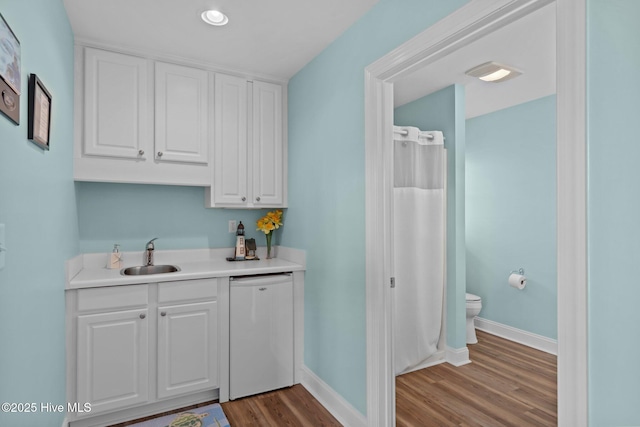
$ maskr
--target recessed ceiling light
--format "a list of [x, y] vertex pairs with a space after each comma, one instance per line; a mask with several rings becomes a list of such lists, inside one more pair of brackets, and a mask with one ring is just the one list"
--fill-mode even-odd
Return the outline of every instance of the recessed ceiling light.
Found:
[[201, 17], [204, 22], [211, 25], [218, 26], [222, 26], [227, 24], [229, 20], [227, 16], [223, 13], [217, 10], [207, 10], [201, 13]]
[[465, 74], [470, 76], [475, 77], [487, 82], [502, 82], [516, 77], [522, 74], [522, 72], [512, 67], [494, 62], [488, 62], [472, 68], [466, 71]]

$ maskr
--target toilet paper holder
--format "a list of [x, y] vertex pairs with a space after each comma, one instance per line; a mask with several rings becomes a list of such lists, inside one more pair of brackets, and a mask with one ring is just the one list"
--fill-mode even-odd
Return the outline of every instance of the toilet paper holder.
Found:
[[512, 270], [510, 274], [517, 274], [524, 275], [525, 273], [524, 269], [522, 268], [517, 269], [519, 270]]

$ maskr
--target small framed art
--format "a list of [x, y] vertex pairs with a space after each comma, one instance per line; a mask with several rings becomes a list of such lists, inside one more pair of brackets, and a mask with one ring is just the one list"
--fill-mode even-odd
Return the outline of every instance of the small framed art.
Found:
[[29, 81], [28, 108], [28, 138], [44, 149], [49, 150], [50, 140], [51, 118], [51, 110], [52, 96], [38, 77], [34, 74], [30, 74]]
[[0, 13], [0, 111], [13, 121], [16, 125], [19, 124], [20, 108], [21, 68], [21, 53], [20, 44], [17, 38], [2, 15]]

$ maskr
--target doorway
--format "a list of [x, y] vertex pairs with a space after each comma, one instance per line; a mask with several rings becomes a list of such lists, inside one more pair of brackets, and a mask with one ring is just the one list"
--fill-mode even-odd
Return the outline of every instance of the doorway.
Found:
[[[392, 213], [388, 202], [392, 168], [385, 159], [392, 158], [388, 141], [392, 140], [394, 82], [416, 70], [438, 60], [480, 38], [549, 4], [550, 0], [493, 1], [490, 7], [484, 1], [473, 1], [366, 68], [365, 78], [366, 178], [366, 217], [367, 252], [366, 259], [367, 304], [367, 372], [368, 426], [395, 425], [395, 393], [391, 341], [391, 251], [393, 240], [390, 224]], [[571, 0], [557, 4], [557, 45], [558, 64], [557, 95], [557, 180], [558, 350], [558, 377], [559, 423], [586, 424], [586, 298], [585, 165], [585, 120], [584, 81], [584, 1]], [[570, 313], [562, 307], [577, 307]]]

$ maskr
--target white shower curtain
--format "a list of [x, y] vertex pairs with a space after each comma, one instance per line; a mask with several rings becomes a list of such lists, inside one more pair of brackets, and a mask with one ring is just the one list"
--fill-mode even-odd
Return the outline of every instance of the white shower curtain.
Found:
[[[394, 321], [394, 342], [395, 374], [399, 374], [419, 365], [436, 352], [441, 329], [443, 309], [445, 256], [445, 178], [443, 137], [441, 132], [416, 132], [415, 128], [401, 128], [411, 130], [406, 137], [396, 136], [394, 144], [394, 275], [396, 279]], [[427, 139], [426, 135], [433, 135], [432, 139]]]

